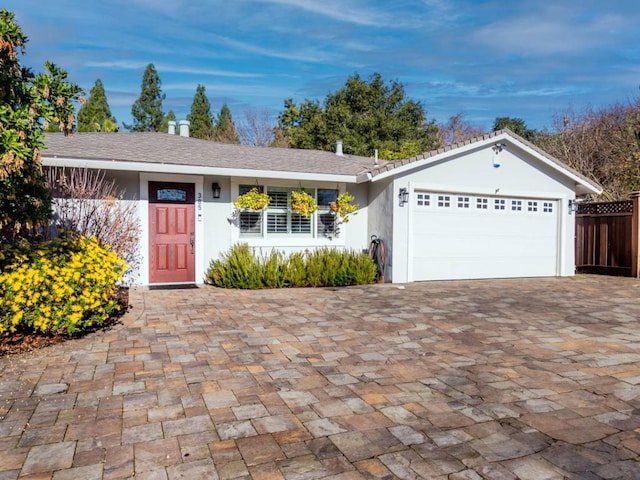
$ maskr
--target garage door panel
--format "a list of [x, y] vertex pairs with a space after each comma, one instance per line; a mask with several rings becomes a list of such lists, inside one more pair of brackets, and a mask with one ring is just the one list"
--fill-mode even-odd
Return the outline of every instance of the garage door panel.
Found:
[[[470, 208], [456, 208], [455, 200], [457, 194], [449, 194], [453, 200], [448, 208], [439, 208], [433, 204], [428, 208], [415, 208], [412, 227], [413, 245], [413, 258], [408, 259], [412, 265], [414, 280], [470, 278], [500, 278], [534, 276], [552, 276], [556, 274], [558, 245], [557, 209], [554, 201], [544, 200], [545, 211], [542, 210], [542, 200], [534, 200], [536, 211], [510, 211], [511, 199], [507, 197], [487, 197], [489, 209], [475, 209], [475, 198], [471, 197]], [[493, 208], [495, 199], [503, 199], [506, 209], [498, 210]], [[527, 199], [518, 199], [519, 205], [527, 206]]]

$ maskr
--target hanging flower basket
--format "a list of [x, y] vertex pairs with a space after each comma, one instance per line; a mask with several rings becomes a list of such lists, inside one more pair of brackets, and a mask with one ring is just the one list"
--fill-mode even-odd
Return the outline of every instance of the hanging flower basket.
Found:
[[291, 192], [291, 198], [290, 205], [292, 210], [296, 213], [308, 219], [312, 214], [318, 210], [318, 207], [314, 197], [307, 193], [303, 190], [299, 191], [295, 191]]
[[262, 210], [267, 207], [270, 201], [269, 195], [265, 193], [261, 193], [255, 186], [251, 190], [237, 197], [236, 201], [233, 204], [236, 209], [243, 210], [255, 210], [257, 211]]
[[338, 196], [334, 202], [330, 202], [329, 205], [331, 211], [339, 215], [343, 223], [347, 223], [349, 220], [349, 214], [357, 214], [357, 210], [359, 209], [359, 204], [353, 203], [355, 197], [346, 192], [344, 192]]

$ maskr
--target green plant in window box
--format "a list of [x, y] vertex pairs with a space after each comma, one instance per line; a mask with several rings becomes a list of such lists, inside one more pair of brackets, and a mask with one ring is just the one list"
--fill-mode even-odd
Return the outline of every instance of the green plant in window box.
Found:
[[315, 198], [303, 190], [298, 191], [292, 191], [291, 196], [290, 205], [292, 210], [296, 213], [308, 219], [312, 214], [318, 210], [318, 207]]
[[233, 204], [236, 209], [243, 210], [255, 210], [257, 211], [262, 210], [267, 207], [270, 201], [269, 195], [265, 193], [262, 193], [255, 187], [245, 193], [239, 196]]
[[355, 197], [347, 192], [344, 192], [338, 196], [334, 202], [330, 202], [329, 206], [332, 212], [336, 213], [340, 216], [342, 223], [347, 223], [349, 220], [349, 214], [357, 214], [357, 210], [359, 209], [359, 204], [354, 204]]

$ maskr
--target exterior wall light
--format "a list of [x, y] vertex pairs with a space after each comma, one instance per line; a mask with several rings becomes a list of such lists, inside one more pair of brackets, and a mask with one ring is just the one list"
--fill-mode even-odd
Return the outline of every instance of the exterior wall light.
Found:
[[218, 182], [214, 182], [213, 184], [212, 182], [212, 190], [213, 198], [215, 199], [219, 199], [221, 194], [221, 188]]
[[400, 188], [398, 196], [399, 200], [399, 206], [402, 207], [409, 201], [409, 193], [407, 188]]
[[568, 210], [569, 214], [570, 214], [577, 211], [578, 205], [578, 204], [577, 200], [573, 199], [569, 199], [568, 202]]

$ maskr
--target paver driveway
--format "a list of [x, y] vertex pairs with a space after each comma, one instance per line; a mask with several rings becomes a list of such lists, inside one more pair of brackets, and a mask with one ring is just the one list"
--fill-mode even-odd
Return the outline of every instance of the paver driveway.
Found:
[[640, 281], [603, 277], [580, 277], [573, 279], [531, 279], [443, 282], [328, 289], [260, 291], [227, 291], [209, 287], [187, 290], [131, 292], [132, 309], [116, 328], [30, 354], [0, 358], [0, 480], [13, 479], [274, 479], [448, 478], [467, 479], [640, 478]]

